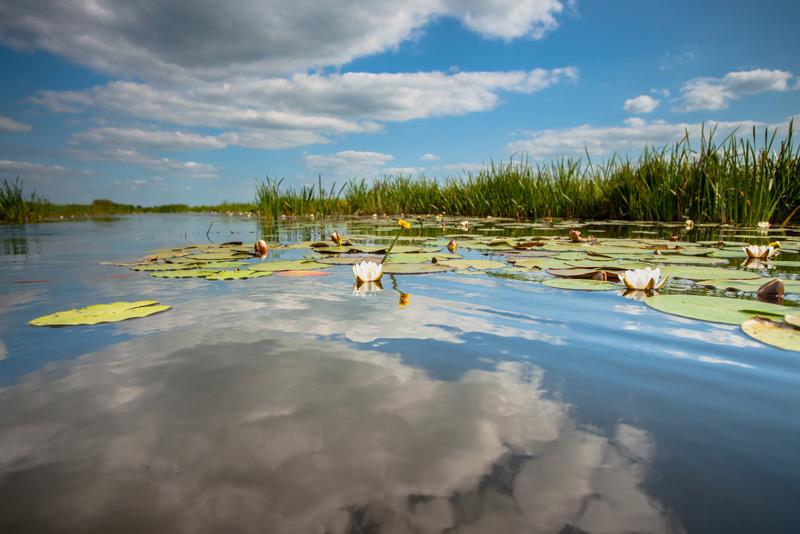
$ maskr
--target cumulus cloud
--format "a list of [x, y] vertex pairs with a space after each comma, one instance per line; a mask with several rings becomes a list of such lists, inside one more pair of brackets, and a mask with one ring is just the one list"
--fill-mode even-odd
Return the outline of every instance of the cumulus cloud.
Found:
[[659, 100], [647, 95], [642, 95], [625, 100], [624, 105], [624, 111], [631, 113], [650, 113], [656, 109], [660, 102]]
[[30, 132], [32, 129], [31, 125], [24, 123], [16, 121], [8, 117], [0, 116], [0, 131], [17, 132]]
[[28, 176], [46, 176], [59, 175], [64, 173], [68, 170], [60, 165], [51, 165], [25, 161], [5, 160], [0, 160], [0, 174], [7, 175], [15, 175], [23, 177]]
[[423, 155], [422, 155], [420, 159], [426, 161], [435, 161], [440, 159], [440, 157], [432, 153], [427, 153]]
[[784, 91], [789, 90], [792, 73], [780, 70], [754, 69], [755, 70], [731, 72], [720, 78], [713, 78], [707, 77], [690, 80], [683, 84], [680, 91], [680, 102], [676, 110], [685, 112], [701, 110], [717, 110], [727, 108], [731, 102], [745, 96], [770, 91]]
[[706, 132], [716, 127], [716, 138], [721, 139], [726, 135], [734, 131], [745, 132], [754, 127], [776, 129], [784, 132], [788, 126], [788, 121], [775, 124], [769, 124], [751, 120], [729, 121], [711, 121], [692, 123], [683, 122], [673, 123], [661, 120], [649, 122], [639, 118], [629, 118], [620, 126], [603, 126], [583, 125], [561, 129], [549, 129], [529, 132], [525, 138], [509, 143], [506, 149], [511, 153], [524, 153], [533, 158], [550, 158], [564, 156], [583, 156], [587, 150], [591, 156], [608, 156], [616, 152], [638, 151], [647, 146], [662, 147], [676, 142], [687, 134], [696, 139], [704, 127]]
[[558, 25], [557, 16], [565, 9], [562, 0], [391, 0], [380, 2], [361, 0], [319, 2], [280, 0], [236, 2], [235, 9], [227, 3], [210, 0], [181, 2], [107, 0], [102, 2], [86, 0], [24, 2], [0, 0], [0, 39], [9, 46], [25, 50], [45, 50], [106, 73], [135, 75], [150, 80], [174, 81], [195, 78], [226, 80], [233, 77], [296, 72], [319, 67], [344, 64], [356, 58], [392, 49], [422, 30], [430, 22], [441, 17], [456, 17], [467, 27], [487, 38], [515, 39], [525, 37], [540, 38]]
[[302, 157], [302, 163], [311, 170], [329, 172], [339, 176], [373, 176], [380, 173], [387, 172], [383, 168], [388, 162], [394, 159], [392, 155], [377, 152], [347, 150], [328, 155], [319, 155], [307, 154]]

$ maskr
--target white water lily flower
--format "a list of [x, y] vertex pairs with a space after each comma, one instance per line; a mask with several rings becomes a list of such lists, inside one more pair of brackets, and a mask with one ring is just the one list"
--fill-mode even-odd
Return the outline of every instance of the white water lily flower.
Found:
[[685, 228], [688, 230], [692, 229], [694, 225], [694, 224], [693, 220], [689, 219], [688, 218], [685, 222]]
[[758, 222], [757, 225], [758, 229], [763, 230], [768, 230], [770, 227], [770, 223], [767, 221], [761, 221], [763, 222]]
[[660, 288], [665, 284], [669, 277], [661, 278], [661, 272], [659, 268], [653, 269], [649, 268], [631, 270], [627, 271], [623, 274], [622, 279], [627, 289], [636, 290], [642, 290], [646, 291]]
[[746, 254], [748, 258], [762, 259], [766, 259], [775, 256], [778, 252], [777, 248], [770, 246], [765, 246], [751, 245], [743, 248], [743, 250]]
[[353, 272], [355, 277], [358, 282], [374, 282], [380, 280], [383, 273], [382, 268], [382, 264], [369, 261], [353, 264]]

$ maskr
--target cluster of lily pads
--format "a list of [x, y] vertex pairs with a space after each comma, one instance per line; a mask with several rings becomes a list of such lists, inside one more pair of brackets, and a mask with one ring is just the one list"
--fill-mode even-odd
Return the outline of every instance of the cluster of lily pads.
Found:
[[[677, 234], [668, 239], [653, 238], [647, 230], [628, 238], [584, 237], [567, 223], [546, 226], [561, 235], [531, 235], [519, 237], [492, 237], [485, 234], [512, 228], [546, 228], [538, 223], [507, 223], [485, 228], [466, 221], [449, 226], [440, 220], [415, 224], [415, 229], [438, 229], [437, 235], [411, 235], [410, 224], [400, 220], [401, 229], [392, 223], [372, 227], [372, 233], [333, 234], [326, 240], [280, 243], [257, 242], [255, 246], [238, 242], [219, 244], [200, 244], [157, 250], [135, 262], [115, 263], [160, 279], [245, 280], [279, 274], [294, 276], [321, 274], [325, 270], [347, 265], [352, 267], [355, 280], [354, 292], [361, 294], [380, 288], [381, 275], [407, 275], [452, 272], [458, 275], [485, 275], [520, 279], [566, 290], [614, 291], [664, 312], [707, 321], [741, 325], [744, 332], [768, 344], [800, 351], [800, 334], [794, 318], [800, 313], [795, 295], [800, 295], [800, 279], [787, 273], [781, 278], [769, 277], [770, 271], [800, 269], [800, 237], [786, 238], [762, 247], [753, 245], [751, 241], [764, 235], [742, 235], [707, 241], [683, 241]], [[305, 256], [294, 259], [281, 259], [282, 251], [296, 250]]]

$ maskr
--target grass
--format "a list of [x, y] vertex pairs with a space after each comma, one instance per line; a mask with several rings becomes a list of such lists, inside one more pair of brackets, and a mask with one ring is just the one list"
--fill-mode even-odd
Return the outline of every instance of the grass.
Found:
[[760, 221], [788, 222], [800, 212], [800, 150], [793, 144], [793, 124], [789, 125], [786, 138], [778, 143], [776, 131], [765, 131], [762, 141], [754, 129], [751, 136], [741, 137], [732, 134], [718, 144], [714, 140], [714, 130], [702, 132], [698, 147], [693, 147], [688, 135], [671, 146], [661, 149], [647, 148], [637, 161], [615, 157], [603, 165], [594, 165], [590, 159], [564, 159], [545, 165], [532, 165], [525, 159], [512, 159], [505, 163], [493, 164], [478, 172], [441, 181], [428, 178], [388, 177], [373, 181], [351, 180], [338, 188], [335, 184], [326, 192], [319, 184], [298, 189], [282, 187], [282, 181], [270, 178], [257, 186], [256, 203], [261, 216], [274, 218], [281, 215], [402, 213], [411, 214], [447, 213], [453, 215], [528, 218], [554, 217], [567, 218], [679, 221], [687, 218], [699, 222], [737, 223], [753, 225]]
[[636, 161], [615, 157], [600, 165], [593, 164], [590, 158], [558, 160], [548, 164], [531, 164], [526, 160], [513, 158], [504, 163], [492, 163], [481, 171], [439, 181], [430, 178], [386, 177], [370, 181], [357, 178], [324, 190], [320, 176], [317, 185], [283, 188], [283, 179], [268, 178], [257, 185], [255, 203], [222, 204], [215, 206], [192, 206], [181, 204], [147, 207], [122, 204], [100, 199], [88, 205], [51, 203], [34, 194], [24, 198], [21, 182], [4, 180], [0, 189], [0, 222], [22, 223], [65, 217], [101, 216], [135, 213], [217, 212], [227, 213], [257, 212], [264, 217], [323, 215], [419, 214], [444, 213], [451, 215], [532, 218], [552, 217], [563, 218], [676, 221], [691, 219], [697, 222], [735, 223], [753, 226], [760, 221], [784, 224], [800, 218], [800, 150], [793, 140], [793, 123], [790, 123], [786, 137], [778, 142], [777, 131], [765, 131], [761, 138], [754, 128], [751, 135], [740, 137], [733, 134], [716, 144], [714, 130], [702, 132], [696, 147], [687, 136], [662, 149], [647, 148]]

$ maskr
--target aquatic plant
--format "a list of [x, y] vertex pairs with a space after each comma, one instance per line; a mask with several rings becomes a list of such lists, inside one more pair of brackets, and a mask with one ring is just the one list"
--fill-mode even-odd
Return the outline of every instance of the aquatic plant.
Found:
[[648, 267], [643, 269], [628, 270], [624, 272], [621, 278], [627, 289], [649, 291], [659, 289], [667, 282], [669, 275], [661, 277], [661, 270], [658, 268], [652, 269]]
[[4, 178], [0, 190], [0, 222], [13, 223], [21, 223], [38, 221], [41, 217], [41, 210], [44, 200], [38, 197], [35, 192], [30, 194], [29, 198], [25, 198], [23, 192], [23, 185], [18, 177], [13, 183]]
[[257, 185], [256, 204], [260, 214], [268, 218], [315, 213], [368, 215], [382, 213], [446, 214], [466, 216], [497, 216], [523, 218], [559, 217], [566, 218], [683, 221], [690, 230], [696, 222], [740, 223], [750, 225], [771, 220], [782, 225], [800, 212], [800, 151], [793, 141], [793, 123], [789, 124], [786, 137], [777, 143], [777, 131], [765, 130], [763, 139], [759, 139], [754, 128], [750, 136], [741, 137], [731, 134], [719, 144], [714, 139], [716, 129], [702, 130], [697, 148], [688, 135], [672, 145], [659, 149], [647, 147], [636, 162], [614, 156], [604, 164], [595, 164], [589, 159], [562, 159], [546, 164], [513, 157], [504, 163], [492, 162], [479, 172], [438, 180], [423, 176], [415, 179], [403, 176], [385, 177], [372, 181], [352, 179], [341, 186], [334, 184], [325, 195], [320, 185], [281, 189], [282, 180], [270, 178]]

